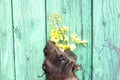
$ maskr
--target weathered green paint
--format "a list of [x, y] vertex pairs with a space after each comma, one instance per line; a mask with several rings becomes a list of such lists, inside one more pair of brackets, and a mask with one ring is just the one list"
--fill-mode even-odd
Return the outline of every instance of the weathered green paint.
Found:
[[[45, 45], [46, 41], [45, 28], [45, 1], [43, 0], [13, 0], [13, 17], [14, 27], [15, 45], [15, 65], [16, 73], [16, 80], [40, 80], [38, 76], [42, 75], [43, 73], [42, 69], [42, 65], [44, 57], [43, 53], [43, 49]], [[44, 80], [44, 77], [42, 77], [41, 80]]]
[[[82, 48], [84, 47], [78, 45], [78, 47], [76, 51], [74, 52], [77, 54], [78, 58], [77, 63], [82, 65], [83, 69], [80, 71], [79, 71], [76, 73], [79, 79], [82, 80], [91, 80], [91, 45], [90, 47], [91, 43], [91, 1], [89, 0], [73, 0], [75, 1], [71, 0], [52, 0], [52, 3], [51, 0], [47, 0], [47, 5], [46, 9], [47, 13], [47, 20], [49, 16], [49, 15], [55, 12], [61, 13], [64, 17], [64, 26], [67, 26], [71, 28], [71, 34], [78, 34], [82, 39], [86, 39], [88, 40], [88, 44], [87, 47]], [[49, 29], [49, 26], [48, 27]]]
[[93, 80], [120, 80], [120, 33], [119, 35], [120, 29], [120, 0], [94, 0], [94, 6], [93, 4], [94, 10], [93, 8], [94, 13], [93, 20], [93, 35], [94, 39], [93, 44], [94, 42], [93, 51]]
[[[37, 77], [43, 74], [42, 65], [44, 59], [43, 50], [44, 47], [49, 35], [48, 28], [49, 30], [48, 22], [49, 24], [48, 18], [53, 12], [57, 12], [61, 13], [64, 17], [64, 24], [65, 26], [69, 26], [72, 30], [71, 34], [75, 34], [77, 33], [81, 38], [82, 39], [87, 39], [88, 43], [86, 47], [84, 47], [77, 45], [78, 47], [75, 53], [78, 57], [77, 63], [82, 64], [83, 68], [81, 71], [76, 72], [76, 74], [80, 80], [120, 80], [120, 34], [119, 36], [120, 28], [120, 1], [118, 0], [0, 0], [0, 80], [45, 80], [45, 76], [41, 78]], [[93, 66], [93, 71], [92, 73], [91, 66]], [[91, 2], [93, 2], [93, 5], [91, 5]], [[90, 16], [92, 12], [93, 16]], [[93, 12], [92, 10], [91, 8], [93, 8]]]
[[12, 23], [11, 8], [11, 1], [9, 0], [0, 0], [0, 80], [14, 80], [15, 78], [14, 73], [15, 75], [14, 70], [14, 61], [13, 46], [13, 42], [12, 27]]

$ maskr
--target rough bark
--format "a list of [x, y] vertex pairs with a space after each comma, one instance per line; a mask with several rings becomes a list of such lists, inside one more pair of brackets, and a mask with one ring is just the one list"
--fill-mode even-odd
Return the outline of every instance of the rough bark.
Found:
[[79, 79], [75, 76], [74, 72], [80, 69], [81, 69], [81, 66], [80, 65], [76, 65], [76, 61], [77, 57], [72, 51], [68, 50], [67, 50], [64, 52], [62, 51], [57, 47], [54, 45], [56, 44], [50, 41], [48, 41], [44, 49], [45, 60], [44, 61], [43, 65], [43, 69], [46, 75], [46, 80], [77, 80]]

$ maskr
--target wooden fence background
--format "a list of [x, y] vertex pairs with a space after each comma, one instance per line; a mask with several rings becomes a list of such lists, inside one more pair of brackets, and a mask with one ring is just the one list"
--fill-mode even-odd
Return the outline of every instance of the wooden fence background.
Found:
[[77, 63], [82, 64], [83, 68], [81, 71], [76, 72], [76, 73], [80, 80], [120, 80], [120, 25], [120, 0], [0, 0], [0, 80], [45, 80], [45, 76], [41, 78], [37, 76], [42, 75], [43, 71], [42, 70], [42, 64], [44, 59], [43, 50], [44, 47], [48, 38], [48, 28], [50, 28], [46, 25], [49, 23], [48, 18], [50, 14], [54, 12], [58, 12], [65, 16], [64, 25], [68, 26], [73, 29], [72, 33], [76, 33], [80, 35], [82, 39], [87, 39], [88, 41], [87, 47], [84, 47], [78, 46], [79, 48], [75, 51], [75, 55], [76, 53], [78, 57]]

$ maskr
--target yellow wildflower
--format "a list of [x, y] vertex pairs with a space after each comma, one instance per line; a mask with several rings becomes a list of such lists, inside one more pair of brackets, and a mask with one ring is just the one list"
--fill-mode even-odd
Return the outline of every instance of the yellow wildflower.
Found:
[[52, 36], [50, 40], [54, 42], [59, 42], [59, 38], [57, 38], [53, 36], [53, 38]]
[[68, 42], [69, 40], [68, 36], [64, 35], [64, 41]]
[[58, 42], [59, 40], [63, 40], [63, 38], [62, 33], [61, 35], [59, 30], [51, 29], [50, 35], [51, 39], [51, 41]]
[[70, 29], [68, 27], [64, 26], [62, 27], [60, 27], [61, 33], [64, 33], [68, 31]]
[[65, 51], [66, 49], [70, 49], [70, 45], [60, 44], [62, 43], [56, 43], [56, 45], [60, 50]]
[[83, 40], [79, 42], [84, 46], [86, 46], [87, 42], [87, 40]]
[[70, 44], [70, 50], [72, 51], [76, 49], [76, 45], [74, 44]]
[[64, 47], [63, 49], [64, 45], [63, 44], [57, 43], [56, 42], [56, 46], [62, 51], [64, 51]]
[[66, 49], [70, 49], [70, 44], [67, 44], [66, 47]]
[[[60, 24], [62, 24], [63, 16], [59, 15], [61, 14], [56, 13], [52, 14], [49, 18], [50, 22], [49, 27], [50, 25], [50, 40], [54, 42], [55, 42], [56, 46], [62, 51], [66, 51], [64, 50], [69, 49], [72, 51], [76, 49], [76, 45], [74, 44], [80, 44], [84, 46], [86, 45], [87, 41], [88, 40], [80, 40], [76, 35], [72, 35], [72, 36], [69, 34], [67, 33], [70, 31], [69, 27], [67, 27]], [[69, 37], [70, 36], [72, 37]]]
[[74, 42], [76, 43], [80, 43], [80, 39], [75, 36], [77, 35], [72, 35], [71, 37]]

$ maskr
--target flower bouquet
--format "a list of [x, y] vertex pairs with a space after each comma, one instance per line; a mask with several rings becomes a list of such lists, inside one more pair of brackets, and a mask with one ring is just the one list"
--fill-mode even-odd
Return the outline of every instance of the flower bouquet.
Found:
[[44, 61], [43, 65], [43, 69], [46, 75], [46, 80], [77, 80], [79, 79], [75, 76], [74, 72], [82, 68], [81, 67], [81, 66], [77, 64], [76, 63], [77, 56], [73, 53], [73, 50], [77, 49], [76, 48], [76, 44], [79, 44], [85, 46], [87, 42], [86, 40], [80, 40], [80, 38], [76, 35], [71, 35], [71, 31], [70, 28], [62, 25], [63, 16], [59, 15], [61, 14], [56, 13], [52, 14], [49, 18], [50, 22], [49, 27], [50, 27], [49, 32], [49, 40], [48, 40], [44, 49], [45, 60]]

